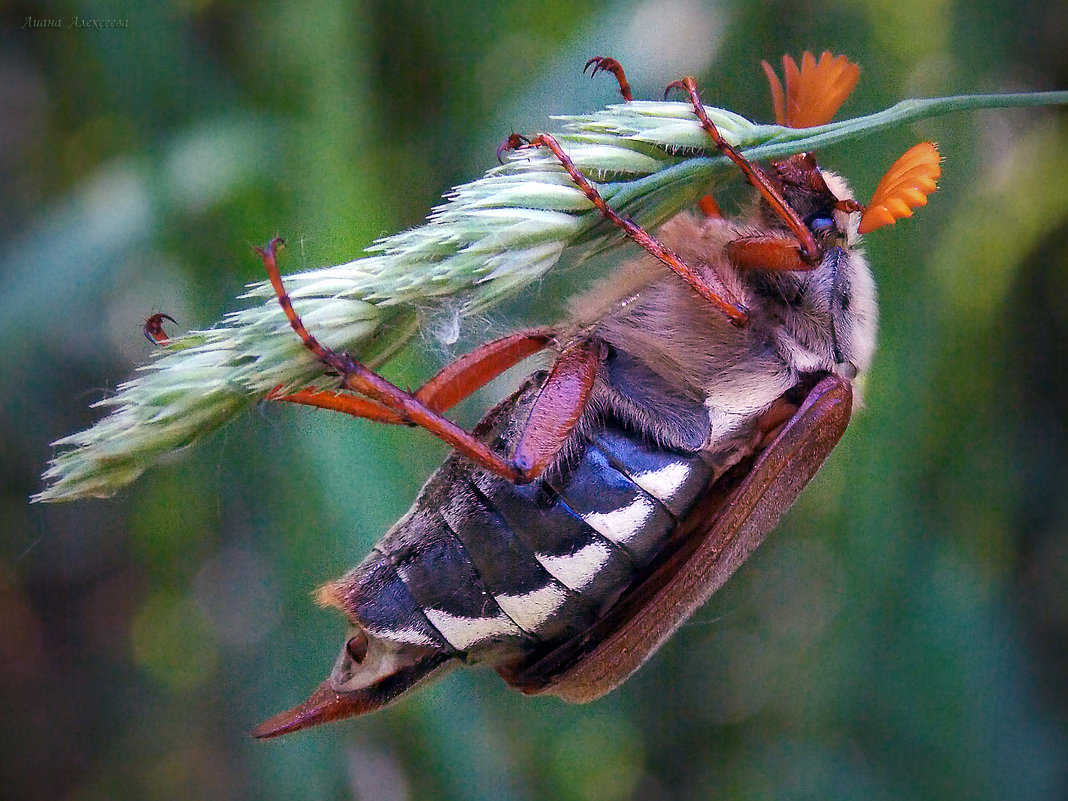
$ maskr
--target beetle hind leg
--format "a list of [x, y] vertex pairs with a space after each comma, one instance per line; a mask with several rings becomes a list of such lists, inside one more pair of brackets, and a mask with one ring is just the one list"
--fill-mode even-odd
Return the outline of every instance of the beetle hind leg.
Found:
[[277, 264], [277, 249], [285, 242], [275, 238], [265, 250], [257, 248], [284, 313], [305, 345], [324, 365], [340, 374], [342, 388], [353, 393], [309, 389], [277, 398], [385, 422], [423, 427], [485, 470], [517, 483], [531, 482], [543, 472], [566, 441], [585, 409], [604, 355], [598, 340], [579, 338], [566, 345], [557, 360], [531, 414], [515, 454], [510, 459], [499, 454], [479, 438], [442, 416], [442, 412], [526, 357], [546, 347], [555, 337], [550, 329], [539, 329], [502, 338], [483, 346], [445, 368], [414, 394], [394, 385], [347, 354], [339, 354], [321, 344], [305, 327], [285, 290]]
[[[556, 338], [552, 328], [538, 328], [512, 334], [482, 345], [449, 364], [412, 394], [415, 399], [423, 403], [431, 411], [442, 414], [489, 382], [528, 357], [547, 347]], [[344, 413], [356, 417], [392, 424], [411, 424], [394, 409], [384, 404], [339, 390], [320, 390], [310, 388], [287, 394], [273, 393], [267, 399], [290, 402]]]

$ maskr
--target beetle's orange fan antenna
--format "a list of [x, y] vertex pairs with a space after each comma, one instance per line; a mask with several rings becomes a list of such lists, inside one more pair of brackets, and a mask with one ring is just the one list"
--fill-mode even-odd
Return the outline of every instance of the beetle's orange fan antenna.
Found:
[[911, 216], [913, 208], [927, 204], [927, 196], [936, 189], [936, 183], [941, 174], [939, 153], [935, 145], [925, 141], [910, 148], [892, 165], [880, 181], [870, 202], [863, 213], [859, 227], [859, 233], [865, 234], [894, 222], [898, 219]]
[[768, 62], [762, 60], [762, 66], [769, 80], [777, 124], [793, 128], [806, 128], [828, 123], [852, 91], [859, 77], [859, 66], [851, 62], [843, 55], [835, 56], [829, 51], [824, 51], [818, 62], [810, 51], [804, 51], [800, 69], [790, 55], [784, 55], [783, 62], [785, 81], [785, 90], [774, 70]]

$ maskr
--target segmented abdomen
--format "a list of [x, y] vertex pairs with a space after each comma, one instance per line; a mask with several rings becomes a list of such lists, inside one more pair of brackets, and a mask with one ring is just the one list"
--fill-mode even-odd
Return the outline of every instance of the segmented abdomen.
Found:
[[[575, 436], [568, 454], [539, 481], [518, 486], [478, 468], [455, 454], [430, 478], [412, 507], [347, 579], [347, 608], [371, 634], [385, 639], [429, 645], [476, 661], [511, 662], [583, 631], [645, 571], [674, 528], [712, 479], [712, 469], [696, 455], [658, 449], [611, 419]], [[537, 389], [533, 387], [497, 412], [497, 419], [486, 424], [487, 436], [505, 450], [515, 438]]]

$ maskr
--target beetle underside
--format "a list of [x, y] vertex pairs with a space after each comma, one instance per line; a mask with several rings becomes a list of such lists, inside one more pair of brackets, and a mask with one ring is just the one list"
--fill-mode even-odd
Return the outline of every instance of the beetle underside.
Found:
[[[660, 644], [746, 560], [813, 476], [845, 430], [850, 415], [852, 391], [849, 382], [834, 375], [811, 376], [788, 395], [797, 410], [762, 452], [735, 465], [696, 500], [642, 575], [617, 594], [619, 598], [596, 619], [566, 638], [523, 649], [513, 649], [505, 663], [496, 663], [497, 670], [508, 683], [528, 694], [549, 693], [573, 702], [591, 702], [620, 684], [657, 650]], [[358, 654], [344, 649], [330, 678], [304, 703], [267, 721], [255, 730], [256, 737], [270, 737], [382, 708], [419, 683], [438, 676], [461, 661], [457, 655], [440, 648], [381, 639], [369, 631], [356, 630], [361, 643]], [[494, 664], [492, 651], [484, 661]]]

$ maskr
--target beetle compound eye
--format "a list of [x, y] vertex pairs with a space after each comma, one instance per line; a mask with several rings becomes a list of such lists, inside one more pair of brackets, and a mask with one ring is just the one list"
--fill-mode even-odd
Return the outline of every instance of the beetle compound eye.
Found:
[[857, 377], [859, 371], [856, 365], [849, 361], [839, 363], [835, 366], [834, 371], [836, 374], [846, 379], [851, 381]]
[[358, 664], [362, 663], [367, 654], [368, 646], [368, 640], [367, 636], [363, 631], [348, 640], [345, 647], [346, 653], [354, 662]]

